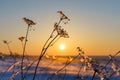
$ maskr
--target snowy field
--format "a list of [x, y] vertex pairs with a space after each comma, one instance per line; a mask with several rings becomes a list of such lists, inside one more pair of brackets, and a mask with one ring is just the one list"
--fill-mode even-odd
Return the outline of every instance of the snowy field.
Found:
[[[35, 80], [92, 80], [92, 79], [95, 69], [99, 70], [95, 75], [94, 80], [120, 80], [120, 67], [119, 65], [120, 61], [120, 57], [117, 57], [116, 60], [118, 61], [112, 61], [108, 64], [106, 63], [108, 63], [110, 59], [109, 58], [104, 56], [100, 57], [90, 57], [95, 60], [99, 65], [96, 65], [96, 62], [94, 65], [88, 61], [83, 60], [81, 57], [76, 57], [78, 58], [72, 57], [62, 57], [46, 56], [41, 61], [37, 70], [37, 74]], [[20, 80], [21, 78], [21, 59], [19, 58], [8, 57], [4, 57], [4, 58], [0, 60], [0, 80]], [[24, 63], [24, 80], [32, 80], [35, 68], [37, 61], [37, 57], [27, 57], [29, 58], [25, 58]], [[105, 66], [107, 67], [104, 67]]]

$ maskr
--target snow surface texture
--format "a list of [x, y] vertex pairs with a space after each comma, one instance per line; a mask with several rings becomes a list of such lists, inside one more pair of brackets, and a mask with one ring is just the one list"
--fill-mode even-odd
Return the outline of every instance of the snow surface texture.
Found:
[[[67, 57], [56, 57], [52, 56], [54, 57], [47, 57], [42, 59], [37, 70], [37, 74], [35, 80], [92, 80], [92, 79], [94, 72], [94, 68], [87, 65], [86, 67], [87, 61], [85, 64], [81, 58], [78, 58], [73, 61], [69, 64], [68, 64], [74, 57], [71, 58], [71, 59]], [[21, 78], [21, 72], [20, 68], [21, 64], [21, 59], [19, 58], [14, 58], [16, 59], [9, 57], [5, 57], [5, 58], [0, 60], [0, 80], [20, 80]], [[94, 80], [120, 80], [120, 70], [119, 61], [115, 61], [117, 62], [113, 62], [107, 65], [105, 70], [104, 70], [100, 73], [96, 73]], [[24, 60], [24, 68], [23, 66], [24, 72], [24, 80], [32, 80], [35, 68], [37, 62], [36, 57], [29, 57]], [[102, 66], [105, 66], [106, 62], [107, 64], [108, 59], [102, 57], [100, 58], [96, 58], [96, 60], [100, 63], [101, 63], [100, 65], [96, 67], [97, 69]], [[65, 67], [64, 67], [67, 63], [68, 65]], [[115, 63], [118, 62], [117, 64]]]

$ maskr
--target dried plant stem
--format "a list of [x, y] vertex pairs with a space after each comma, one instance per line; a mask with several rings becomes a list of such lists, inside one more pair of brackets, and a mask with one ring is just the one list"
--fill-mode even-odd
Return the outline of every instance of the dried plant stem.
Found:
[[45, 43], [42, 49], [41, 53], [44, 51], [45, 47], [50, 39], [51, 39], [51, 37], [53, 34], [54, 30], [53, 30], [50, 36]]
[[79, 69], [78, 73], [78, 77], [80, 77], [80, 73], [82, 69], [82, 67], [85, 65], [82, 63]]
[[21, 64], [21, 80], [22, 80], [24, 76], [23, 73], [23, 65], [25, 54], [25, 52], [27, 41], [28, 34], [30, 26], [29, 24], [28, 26], [26, 34], [25, 41], [23, 48], [23, 52]]
[[94, 73], [92, 77], [92, 80], [94, 80], [97, 70], [94, 70]]
[[[10, 80], [16, 80], [13, 78], [16, 78], [14, 77], [22, 71], [20, 70], [18, 70], [13, 74], [12, 75], [10, 78]], [[23, 70], [25, 70], [27, 67], [27, 66], [23, 66]], [[28, 64], [28, 66], [31, 65], [32, 64]], [[24, 78], [21, 79], [24, 80]]]
[[33, 75], [33, 80], [34, 80], [36, 75], [38, 66], [42, 58], [46, 52], [48, 48], [49, 48], [52, 43], [59, 35], [57, 34], [50, 42], [47, 46], [45, 49], [44, 47], [44, 51], [43, 49], [39, 57], [37, 64], [35, 68], [34, 77]]
[[58, 23], [59, 26], [60, 24], [62, 20], [62, 19], [61, 17]]
[[[67, 71], [66, 66], [65, 68], [65, 72], [63, 76], [62, 80], [65, 80], [65, 78]], [[69, 61], [69, 60], [68, 58], [65, 64], [66, 65]]]
[[22, 48], [23, 50], [23, 45], [24, 47], [23, 42], [24, 41], [21, 42]]
[[79, 57], [80, 54], [79, 54], [73, 58], [72, 61], [67, 62], [65, 65], [56, 72], [46, 80], [50, 80], [53, 76], [54, 78], [55, 74], [59, 73], [61, 71], [74, 61], [75, 59]]
[[[54, 28], [53, 30], [49, 37], [45, 43], [42, 49], [41, 53], [44, 51], [45, 47], [50, 39], [51, 39], [55, 30]], [[60, 24], [62, 20], [61, 17], [57, 25], [61, 25]]]
[[[49, 42], [49, 40], [52, 38], [53, 34], [54, 33], [55, 29], [53, 29], [52, 33], [50, 34], [50, 36], [45, 43], [42, 49], [40, 56], [39, 57], [36, 67], [35, 67], [35, 72], [34, 72], [33, 80], [34, 80], [37, 72], [37, 69], [39, 64], [43, 56], [44, 56], [45, 53], [46, 53], [47, 49], [50, 47], [54, 40], [60, 35], [58, 34]], [[62, 20], [62, 18], [60, 18], [59, 22], [58, 22], [58, 24], [57, 24], [59, 26], [60, 23], [61, 23]], [[48, 43], [49, 42], [49, 43]], [[47, 45], [48, 44], [48, 45]]]
[[37, 59], [32, 62], [33, 63], [28, 64], [28, 67], [24, 75], [24, 77], [23, 80], [24, 80], [24, 79], [26, 76], [26, 75], [31, 67], [33, 67], [31, 66], [39, 60]]
[[[107, 66], [112, 60], [111, 58], [101, 70], [105, 69]], [[113, 55], [113, 57], [117, 56], [120, 52], [119, 50], [117, 53]]]
[[[107, 66], [112, 60], [113, 59], [110, 59], [101, 70], [101, 71], [105, 69]], [[94, 80], [94, 78], [96, 74], [96, 72], [99, 70], [94, 70], [94, 74], [93, 75], [92, 80]], [[117, 53], [113, 55], [113, 57], [117, 56], [120, 52], [119, 50]]]
[[63, 67], [56, 72], [57, 73], [65, 68], [66, 68], [66, 66], [67, 66], [75, 60], [79, 55], [79, 54], [73, 58], [73, 60], [65, 64], [65, 66], [63, 66]]
[[12, 55], [12, 52], [8, 43], [7, 44], [7, 45], [10, 55]]
[[52, 46], [61, 38], [59, 37], [50, 45]]

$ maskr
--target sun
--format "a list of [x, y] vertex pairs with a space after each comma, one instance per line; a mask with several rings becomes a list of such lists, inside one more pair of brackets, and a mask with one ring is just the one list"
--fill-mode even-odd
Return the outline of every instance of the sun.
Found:
[[60, 44], [59, 46], [60, 50], [64, 50], [65, 49], [65, 45], [64, 44]]

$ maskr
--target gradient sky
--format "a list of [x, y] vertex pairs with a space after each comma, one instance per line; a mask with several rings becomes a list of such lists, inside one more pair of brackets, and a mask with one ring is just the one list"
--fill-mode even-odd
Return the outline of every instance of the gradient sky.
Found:
[[[21, 43], [18, 39], [18, 37], [23, 36], [24, 36], [27, 28], [27, 26], [22, 20], [23, 17], [26, 17], [32, 20], [38, 24], [32, 28], [36, 30], [34, 31], [30, 31], [29, 33], [27, 47], [26, 52], [30, 54], [31, 55], [39, 55], [42, 47], [44, 43], [49, 36], [53, 28], [54, 23], [58, 21], [59, 20], [59, 16], [56, 12], [60, 10], [64, 12], [71, 20], [67, 25], [62, 24], [62, 25], [67, 31], [70, 37], [70, 38], [66, 39], [62, 38], [52, 47], [51, 46], [47, 52], [47, 54], [52, 55], [76, 55], [77, 53], [76, 47], [78, 46], [82, 48], [88, 56], [89, 55], [106, 55], [113, 54], [120, 50], [120, 4], [120, 0], [0, 0], [0, 52], [8, 53], [7, 45], [3, 44], [3, 40], [13, 41], [10, 43], [10, 47], [13, 52], [21, 53], [22, 52]], [[64, 44], [66, 45], [66, 49], [62, 51], [62, 50], [58, 49], [60, 44]]]

